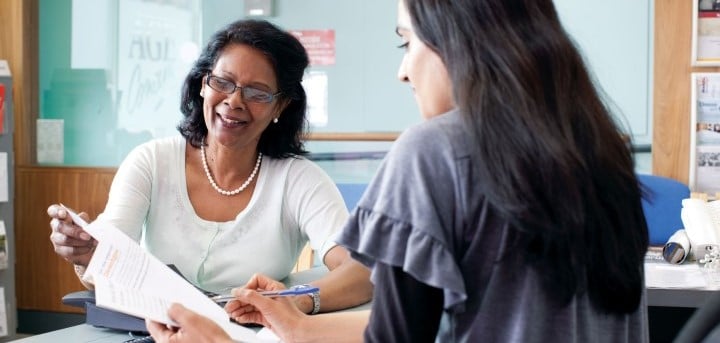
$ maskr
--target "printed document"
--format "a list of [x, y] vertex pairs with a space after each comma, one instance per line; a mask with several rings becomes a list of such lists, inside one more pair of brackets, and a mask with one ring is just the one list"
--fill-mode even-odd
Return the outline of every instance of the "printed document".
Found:
[[209, 318], [219, 325], [235, 340], [245, 342], [261, 342], [254, 331], [231, 322], [225, 310], [214, 302], [162, 262], [146, 251], [136, 242], [115, 227], [98, 219], [83, 228], [99, 242], [84, 275], [84, 279], [95, 284], [96, 304], [98, 306], [167, 324], [178, 326], [166, 314], [171, 303], [179, 303], [192, 310]]

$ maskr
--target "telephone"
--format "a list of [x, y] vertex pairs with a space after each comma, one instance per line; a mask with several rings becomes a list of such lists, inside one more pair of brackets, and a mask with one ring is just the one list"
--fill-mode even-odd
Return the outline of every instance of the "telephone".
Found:
[[690, 246], [690, 253], [697, 259], [702, 259], [705, 255], [713, 252], [720, 253], [720, 200], [711, 201], [695, 198], [682, 199], [681, 217]]

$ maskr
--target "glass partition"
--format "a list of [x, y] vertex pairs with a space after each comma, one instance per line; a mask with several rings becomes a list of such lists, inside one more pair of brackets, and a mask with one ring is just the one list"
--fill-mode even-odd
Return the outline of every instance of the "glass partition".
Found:
[[[117, 166], [134, 146], [149, 139], [177, 134], [175, 128], [180, 119], [179, 94], [185, 74], [211, 34], [229, 22], [245, 16], [244, 0], [39, 0], [39, 109], [36, 139], [44, 143], [37, 155], [39, 164], [94, 167]], [[385, 0], [274, 0], [270, 13], [265, 18], [301, 37], [313, 60], [304, 82], [310, 99], [311, 133], [397, 133], [421, 120], [408, 85], [397, 81], [395, 75], [402, 55], [395, 29], [396, 2]], [[637, 144], [649, 146], [651, 140], [652, 0], [581, 3], [570, 0], [555, 0], [561, 19], [582, 50], [599, 84], [617, 107], [618, 119]], [[355, 152], [375, 153], [386, 151], [392, 142], [368, 142], [310, 141], [307, 148], [316, 155]], [[355, 174], [365, 169], [345, 161], [341, 162], [320, 161], [325, 165], [338, 165], [338, 177], [347, 180], [368, 178]], [[367, 162], [369, 171], [376, 162]]]

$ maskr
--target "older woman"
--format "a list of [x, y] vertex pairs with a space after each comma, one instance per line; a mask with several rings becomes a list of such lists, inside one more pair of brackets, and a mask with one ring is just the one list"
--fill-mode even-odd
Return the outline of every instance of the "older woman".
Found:
[[[175, 265], [186, 278], [198, 287], [213, 292], [223, 292], [247, 282], [254, 273], [264, 273], [280, 280], [289, 274], [302, 248], [308, 241], [331, 272], [313, 284], [320, 288], [319, 294], [295, 297], [296, 306], [306, 314], [339, 309], [369, 301], [372, 291], [368, 269], [351, 259], [346, 249], [331, 240], [347, 218], [347, 209], [333, 181], [317, 165], [302, 157], [305, 152], [301, 138], [305, 127], [306, 95], [300, 83], [309, 61], [305, 50], [294, 36], [265, 21], [240, 20], [231, 24], [214, 34], [186, 78], [180, 106], [184, 119], [178, 127], [181, 136], [153, 140], [134, 149], [120, 166], [112, 184], [107, 205], [99, 219], [107, 221], [142, 243], [154, 255], [166, 263]], [[74, 264], [76, 272], [81, 275], [92, 256], [96, 242], [72, 222], [61, 206], [51, 205], [48, 210], [52, 229], [51, 240], [58, 254]]]

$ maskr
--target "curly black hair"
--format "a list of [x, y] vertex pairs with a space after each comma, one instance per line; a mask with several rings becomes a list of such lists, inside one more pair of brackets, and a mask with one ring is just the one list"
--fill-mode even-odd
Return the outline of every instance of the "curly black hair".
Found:
[[279, 158], [307, 154], [301, 139], [307, 129], [306, 110], [307, 103], [306, 94], [301, 84], [302, 79], [309, 62], [306, 51], [300, 42], [291, 34], [264, 20], [238, 20], [228, 25], [214, 34], [186, 77], [182, 88], [180, 109], [184, 117], [177, 127], [178, 130], [192, 146], [199, 147], [203, 144], [208, 133], [203, 114], [203, 98], [199, 95], [203, 78], [211, 71], [226, 46], [233, 44], [244, 44], [259, 50], [266, 56], [274, 68], [281, 99], [289, 102], [280, 116], [282, 120], [269, 126], [261, 135], [257, 149], [266, 156]]

